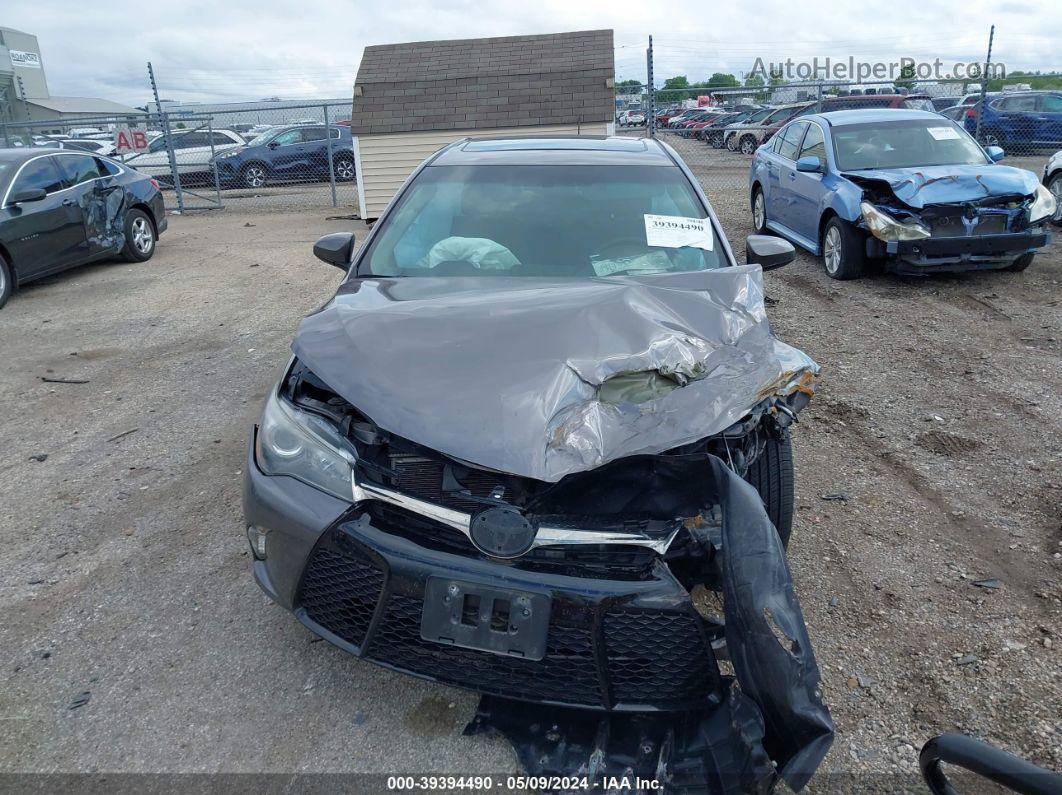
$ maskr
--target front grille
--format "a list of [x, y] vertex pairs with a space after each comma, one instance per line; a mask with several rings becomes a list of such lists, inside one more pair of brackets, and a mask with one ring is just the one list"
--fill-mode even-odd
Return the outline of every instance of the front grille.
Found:
[[384, 579], [383, 572], [365, 560], [341, 554], [326, 547], [318, 548], [306, 569], [300, 588], [300, 604], [316, 622], [353, 645], [361, 646], [380, 596]]
[[[931, 221], [930, 231], [933, 238], [953, 238], [970, 236], [963, 218], [957, 215], [942, 216]], [[972, 236], [1007, 234], [1007, 216], [999, 213], [984, 214], [977, 218], [972, 230]]]
[[[612, 607], [597, 624], [592, 613], [580, 599], [567, 600], [561, 595], [554, 595], [545, 658], [538, 662], [426, 641], [420, 637], [423, 583], [404, 583], [421, 590], [416, 594], [390, 592], [394, 585], [385, 588], [386, 573], [340, 531], [326, 535], [310, 557], [295, 604], [308, 619], [355, 647], [367, 659], [444, 683], [504, 697], [595, 707], [634, 705], [668, 709], [690, 708], [702, 704], [717, 682], [715, 664], [695, 614], [678, 611], [638, 611]], [[370, 626], [380, 598], [386, 601], [376, 626]], [[604, 680], [598, 662], [604, 663]]]
[[[467, 512], [475, 512], [485, 507], [482, 503], [462, 498], [453, 488], [444, 491], [444, 462], [412, 454], [392, 453], [390, 457], [392, 470], [396, 476], [394, 486], [399, 490], [425, 500]], [[492, 490], [498, 486], [504, 486], [506, 476], [477, 469], [469, 469], [463, 476], [459, 486], [477, 497], [485, 498], [490, 496]]]

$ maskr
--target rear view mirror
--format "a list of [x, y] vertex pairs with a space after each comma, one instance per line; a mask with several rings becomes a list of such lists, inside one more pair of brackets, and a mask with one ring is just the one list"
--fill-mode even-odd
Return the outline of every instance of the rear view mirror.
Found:
[[793, 261], [796, 255], [794, 246], [786, 240], [776, 237], [765, 235], [751, 235], [746, 238], [746, 264], [759, 264], [764, 271], [781, 267]]
[[313, 253], [319, 259], [344, 270], [348, 270], [353, 254], [356, 241], [354, 234], [347, 232], [327, 234], [321, 238], [313, 245]]
[[1000, 146], [988, 146], [985, 150], [987, 154], [992, 161], [997, 162], [1004, 158], [1005, 152]]
[[33, 202], [43, 200], [47, 195], [45, 190], [41, 188], [33, 188], [19, 191], [12, 195], [9, 203], [16, 204], [27, 202]]
[[800, 172], [811, 173], [817, 173], [822, 171], [822, 167], [819, 158], [814, 156], [806, 156], [796, 160], [796, 170]]
[[965, 769], [1012, 791], [1030, 795], [1042, 793], [1056, 793], [1062, 791], [1062, 776], [1040, 768], [1025, 760], [983, 742], [958, 733], [949, 732], [929, 740], [923, 747], [919, 756], [919, 764], [924, 780], [934, 795], [953, 795], [956, 791], [950, 783], [942, 768], [942, 763]]

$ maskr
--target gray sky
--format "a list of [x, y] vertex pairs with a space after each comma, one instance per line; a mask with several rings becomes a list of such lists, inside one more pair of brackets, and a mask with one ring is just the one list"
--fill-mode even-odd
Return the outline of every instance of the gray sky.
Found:
[[904, 56], [945, 62], [983, 60], [990, 24], [997, 24], [994, 60], [1014, 69], [1062, 71], [1062, 17], [1057, 0], [946, 0], [942, 2], [877, 4], [779, 0], [758, 0], [754, 3], [707, 3], [702, 0], [581, 0], [544, 0], [523, 4], [485, 0], [391, 0], [357, 3], [322, 0], [233, 2], [188, 0], [171, 4], [58, 2], [4, 3], [0, 24], [37, 34], [52, 94], [97, 96], [137, 106], [150, 100], [145, 63], [153, 61], [164, 99], [228, 101], [265, 98], [349, 97], [363, 46], [380, 43], [611, 28], [615, 30], [617, 77], [644, 79], [646, 38], [653, 33], [657, 80], [679, 73], [703, 80], [715, 71], [746, 73], [759, 56], [765, 61], [803, 60], [815, 55], [883, 62]]

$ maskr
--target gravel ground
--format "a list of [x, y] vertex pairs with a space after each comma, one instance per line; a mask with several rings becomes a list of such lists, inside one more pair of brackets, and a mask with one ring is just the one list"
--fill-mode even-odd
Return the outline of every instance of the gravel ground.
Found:
[[[0, 626], [0, 771], [180, 771], [497, 773], [517, 766], [502, 740], [459, 736], [476, 696], [394, 675], [318, 642], [292, 618], [272, 606], [252, 582], [238, 503], [248, 430], [284, 362], [296, 320], [331, 294], [341, 274], [313, 259], [309, 247], [319, 234], [358, 227], [326, 209], [175, 216], [152, 262], [97, 264], [30, 285], [1, 312], [0, 451], [0, 595], [6, 619]], [[944, 729], [967, 731], [1057, 770], [1062, 767], [1062, 585], [1062, 307], [1062, 243], [1055, 241], [1024, 274], [988, 273], [915, 280], [881, 276], [841, 284], [827, 278], [819, 261], [807, 256], [765, 277], [777, 332], [823, 364], [820, 391], [796, 428], [797, 513], [791, 564], [838, 727], [837, 741], [812, 789], [833, 788], [829, 774], [913, 774], [920, 743]], [[747, 162], [732, 154], [718, 163], [692, 148], [690, 156], [737, 250], [751, 230], [744, 187]], [[83, 384], [45, 383], [40, 377], [87, 379]]]

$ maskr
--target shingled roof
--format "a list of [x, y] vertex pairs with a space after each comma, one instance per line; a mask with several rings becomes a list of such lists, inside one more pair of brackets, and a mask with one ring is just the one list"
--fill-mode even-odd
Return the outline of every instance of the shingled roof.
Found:
[[435, 130], [481, 129], [612, 121], [615, 112], [614, 89], [610, 87], [614, 74], [613, 32], [609, 29], [555, 34], [421, 42], [366, 47], [357, 76], [351, 130], [354, 135]]

